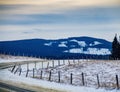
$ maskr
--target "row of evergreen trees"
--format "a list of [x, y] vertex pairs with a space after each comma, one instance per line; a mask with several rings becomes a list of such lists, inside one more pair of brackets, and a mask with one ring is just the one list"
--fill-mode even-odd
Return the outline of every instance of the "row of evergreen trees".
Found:
[[112, 55], [111, 55], [114, 60], [120, 59], [120, 38], [118, 41], [117, 36], [116, 34], [112, 43]]

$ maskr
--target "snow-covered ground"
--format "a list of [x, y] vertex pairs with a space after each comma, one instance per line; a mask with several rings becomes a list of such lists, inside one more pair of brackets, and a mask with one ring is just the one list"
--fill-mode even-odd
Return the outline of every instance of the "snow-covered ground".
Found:
[[[59, 60], [55, 60], [54, 66], [53, 68], [53, 63], [52, 61], [44, 62], [42, 67], [42, 62], [35, 64], [29, 64], [29, 68], [30, 72], [29, 73], [29, 77], [33, 77], [33, 68], [35, 68], [35, 76], [36, 78], [40, 78], [41, 70], [43, 71], [43, 78], [44, 80], [48, 80], [50, 71], [51, 71], [51, 81], [58, 82], [58, 73], [60, 70], [61, 80], [60, 78], [61, 83], [66, 84], [70, 84], [70, 75], [72, 72], [73, 76], [73, 85], [82, 86], [82, 78], [81, 74], [84, 73], [85, 82], [85, 86], [92, 87], [96, 87], [98, 86], [97, 82], [97, 73], [99, 77], [100, 85], [102, 87], [111, 88], [115, 88], [116, 86], [116, 75], [120, 76], [120, 62], [118, 61], [90, 61], [82, 60], [78, 62], [78, 60], [69, 60], [69, 63], [68, 60], [64, 61], [65, 63], [65, 65], [61, 59], [59, 62], [57, 61]], [[25, 76], [26, 74], [27, 69], [27, 65], [23, 65], [21, 66], [23, 73], [22, 71], [22, 76]], [[60, 62], [61, 65], [59, 67], [58, 64]], [[41, 68], [43, 67], [43, 69]]]
[[75, 86], [71, 85], [58, 83], [52, 82], [47, 81], [33, 78], [26, 77], [28, 78], [22, 76], [14, 75], [14, 74], [9, 72], [7, 68], [6, 70], [0, 70], [0, 80], [5, 81], [3, 80], [11, 82], [12, 80], [13, 84], [15, 82], [16, 83], [27, 84], [33, 86], [35, 86], [40, 87], [38, 86], [45, 88], [59, 90], [65, 92], [120, 92], [120, 90], [112, 89], [114, 90], [107, 90], [103, 88], [98, 88], [100, 89], [89, 87], [79, 86]]
[[[117, 73], [118, 76], [120, 81], [120, 61], [107, 61], [83, 60], [63, 60], [54, 60], [54, 68], [53, 65], [53, 61], [51, 60], [42, 60], [45, 62], [30, 63], [28, 66], [27, 64], [19, 66], [20, 65], [17, 65], [12, 74], [10, 70], [12, 69], [12, 68], [1, 70], [0, 71], [0, 80], [11, 81], [16, 82], [23, 83], [36, 86], [41, 86], [39, 87], [54, 89], [69, 92], [120, 92], [120, 90], [117, 90], [116, 87], [116, 82], [115, 77]], [[82, 79], [81, 75], [82, 71], [84, 73], [85, 85], [86, 86], [82, 86]], [[100, 87], [101, 88], [98, 88], [97, 81], [97, 76], [96, 78], [97, 73], [99, 75]], [[19, 67], [22, 69], [21, 75], [19, 77], [20, 71], [18, 70], [19, 71], [15, 74], [14, 74], [16, 70]], [[73, 75], [73, 81], [71, 86], [70, 82], [70, 76], [71, 72]], [[59, 84], [58, 82], [58, 73], [60, 70], [60, 77], [61, 75], [60, 82]], [[26, 77], [27, 66], [29, 68], [28, 77]], [[49, 81], [48, 80], [50, 72], [51, 69], [51, 82]], [[35, 72], [34, 77], [36, 78], [33, 78], [33, 68], [35, 68]], [[42, 79], [40, 79], [41, 71], [42, 70], [43, 72]], [[61, 66], [58, 66], [59, 65]]]

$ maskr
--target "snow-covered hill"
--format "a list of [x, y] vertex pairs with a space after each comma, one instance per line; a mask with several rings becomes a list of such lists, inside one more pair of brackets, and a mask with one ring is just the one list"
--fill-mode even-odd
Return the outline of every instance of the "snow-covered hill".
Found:
[[60, 58], [71, 57], [71, 56], [75, 58], [80, 55], [82, 54], [87, 55], [107, 55], [111, 54], [111, 42], [109, 42], [103, 39], [92, 38], [90, 37], [73, 37], [71, 38], [55, 40], [51, 40], [37, 39], [24, 40], [14, 41], [10, 41], [0, 42], [0, 53], [13, 54], [18, 55], [24, 55], [22, 54], [29, 56], [36, 56], [52, 58], [56, 58], [56, 57]]

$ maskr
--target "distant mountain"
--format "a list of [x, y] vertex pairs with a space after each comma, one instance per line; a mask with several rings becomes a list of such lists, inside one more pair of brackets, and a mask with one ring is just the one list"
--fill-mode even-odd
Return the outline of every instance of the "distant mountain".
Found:
[[[19, 55], [32, 56], [40, 57], [45, 58], [45, 57], [48, 58], [86, 58], [84, 57], [91, 58], [95, 58], [96, 55], [98, 58], [102, 58], [101, 56], [107, 56], [111, 54], [111, 42], [109, 42], [103, 39], [94, 38], [90, 37], [70, 37], [72, 38], [62, 39], [54, 40], [36, 39], [23, 40], [11, 41], [1, 41], [0, 44], [0, 53], [3, 54]], [[107, 57], [103, 57], [105, 58]]]

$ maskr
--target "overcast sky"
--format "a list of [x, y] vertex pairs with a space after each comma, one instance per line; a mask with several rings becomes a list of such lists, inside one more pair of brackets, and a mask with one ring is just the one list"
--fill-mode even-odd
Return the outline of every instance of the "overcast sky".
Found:
[[112, 41], [116, 33], [120, 36], [120, 0], [0, 0], [0, 41], [14, 40], [27, 39], [41, 38], [46, 39], [58, 39], [70, 37], [88, 36], [92, 37], [101, 38], [105, 39], [109, 41]]

